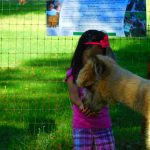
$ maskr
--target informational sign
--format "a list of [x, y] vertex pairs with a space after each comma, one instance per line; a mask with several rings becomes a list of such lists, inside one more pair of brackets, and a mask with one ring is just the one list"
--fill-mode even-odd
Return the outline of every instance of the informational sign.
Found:
[[80, 35], [85, 31], [91, 29], [102, 30], [106, 32], [111, 36], [120, 36], [125, 37], [123, 36], [133, 37], [146, 36], [146, 0], [50, 0], [48, 1], [47, 2], [47, 12], [46, 10], [47, 18], [47, 34], [50, 36], [58, 35], [63, 36]]

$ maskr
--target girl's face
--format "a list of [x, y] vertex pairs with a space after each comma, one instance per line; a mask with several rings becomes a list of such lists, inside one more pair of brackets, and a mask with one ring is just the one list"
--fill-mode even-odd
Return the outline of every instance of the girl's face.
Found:
[[104, 55], [104, 50], [100, 47], [102, 46], [96, 45], [92, 45], [92, 46], [88, 48], [85, 50], [84, 49], [83, 55], [83, 59], [82, 57], [83, 63], [83, 65], [86, 64], [86, 63], [90, 57], [91, 57], [98, 54], [103, 55]]
[[90, 56], [91, 50], [90, 49], [86, 49], [83, 53], [83, 59], [82, 57], [83, 65], [85, 65], [88, 60]]

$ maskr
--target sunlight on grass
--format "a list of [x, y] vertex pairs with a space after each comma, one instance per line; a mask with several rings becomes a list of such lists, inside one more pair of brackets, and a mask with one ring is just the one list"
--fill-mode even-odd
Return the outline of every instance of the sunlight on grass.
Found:
[[[0, 103], [0, 140], [0, 148], [6, 149], [29, 150], [35, 149], [38, 150], [68, 150], [72, 149], [71, 123], [72, 116], [71, 105], [67, 86], [64, 81], [66, 71], [70, 66], [71, 58], [79, 38], [78, 36], [68, 37], [55, 37], [47, 36], [46, 26], [45, 5], [45, 1], [41, 0], [37, 2], [36, 0], [31, 1], [23, 6], [18, 5], [13, 0], [5, 1], [5, 4], [0, 3], [1, 12], [0, 17], [0, 95]], [[149, 30], [148, 37], [144, 38], [124, 38], [116, 37], [110, 38], [111, 47], [115, 52], [119, 64], [129, 70], [143, 77], [147, 78], [147, 65], [150, 60]], [[134, 148], [137, 149], [142, 145], [142, 137], [140, 137], [140, 126], [141, 116], [120, 104], [110, 107], [110, 112], [112, 119], [115, 138], [116, 142], [117, 150], [124, 148], [129, 150]], [[148, 24], [149, 26], [150, 18], [147, 14]]]

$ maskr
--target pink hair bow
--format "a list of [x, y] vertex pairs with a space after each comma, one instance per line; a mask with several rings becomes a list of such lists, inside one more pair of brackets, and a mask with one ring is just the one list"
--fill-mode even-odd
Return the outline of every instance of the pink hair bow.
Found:
[[110, 46], [108, 38], [108, 36], [109, 35], [105, 34], [104, 39], [100, 40], [100, 42], [87, 42], [83, 44], [92, 45], [101, 45], [101, 47], [106, 48]]
[[110, 46], [108, 36], [107, 34], [105, 35], [103, 40], [100, 40], [100, 45], [104, 48], [106, 48]]

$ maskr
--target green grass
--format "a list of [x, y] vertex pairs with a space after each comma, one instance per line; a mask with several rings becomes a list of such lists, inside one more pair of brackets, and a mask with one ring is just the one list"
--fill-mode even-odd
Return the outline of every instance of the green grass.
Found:
[[[0, 149], [5, 150], [68, 150], [72, 149], [71, 124], [72, 114], [67, 87], [67, 86], [63, 81], [65, 77], [66, 69], [69, 67], [72, 55], [78, 39], [78, 37], [50, 37], [46, 36], [46, 30], [45, 26], [46, 22], [45, 17], [45, 4], [44, 0], [37, 3], [31, 0], [24, 6], [17, 5], [13, 0], [4, 3], [0, 2], [0, 11], [2, 12], [0, 16], [0, 67], [0, 132]], [[110, 38], [111, 45], [117, 55], [118, 63], [125, 68], [147, 79], [147, 66], [150, 59], [150, 41], [149, 36], [145, 38]], [[120, 104], [118, 104], [110, 107], [110, 112], [112, 119], [117, 150], [132, 149], [138, 149], [143, 146], [142, 142], [143, 138], [140, 134], [141, 116]]]

